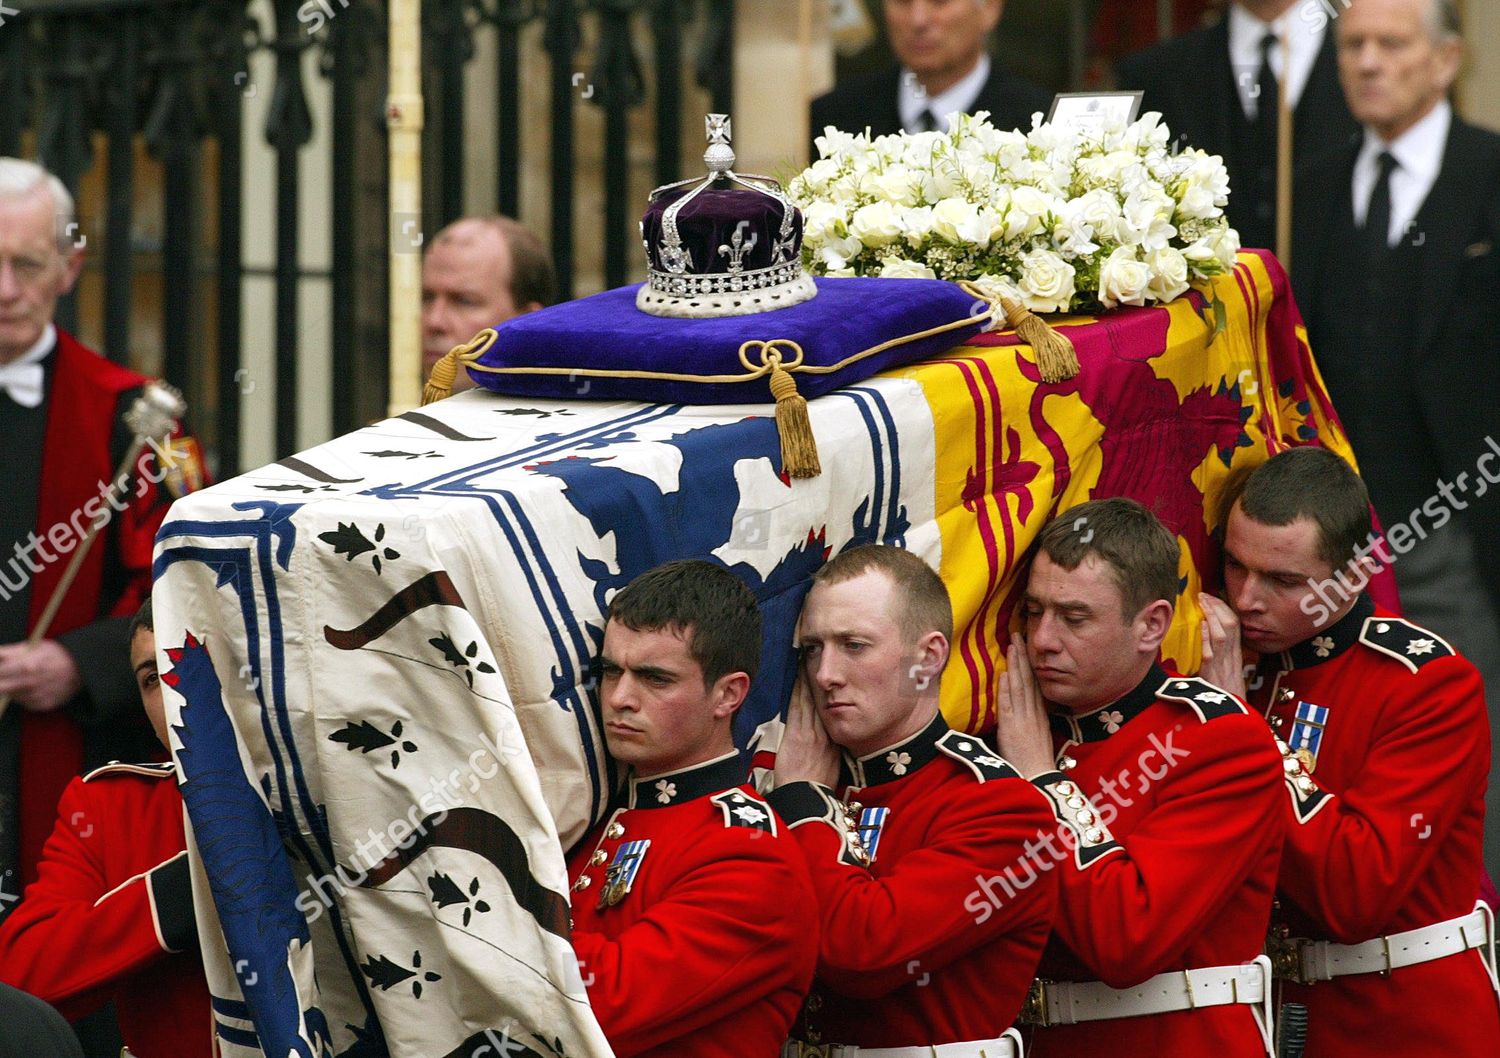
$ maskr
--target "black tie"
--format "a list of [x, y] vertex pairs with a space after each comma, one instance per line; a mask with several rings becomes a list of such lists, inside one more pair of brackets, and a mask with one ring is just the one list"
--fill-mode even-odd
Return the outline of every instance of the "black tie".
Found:
[[918, 115], [916, 123], [918, 132], [928, 132], [936, 130], [937, 124], [936, 120], [930, 109], [925, 109]]
[[1377, 158], [1378, 176], [1370, 197], [1366, 214], [1364, 229], [1369, 260], [1375, 261], [1383, 257], [1389, 246], [1389, 232], [1391, 217], [1390, 177], [1397, 164], [1396, 160], [1389, 151], [1383, 151]]
[[1256, 123], [1261, 134], [1262, 142], [1267, 146], [1269, 157], [1274, 158], [1277, 151], [1279, 107], [1279, 84], [1271, 60], [1271, 54], [1280, 42], [1273, 32], [1267, 32], [1260, 42], [1261, 59], [1257, 83], [1257, 101]]

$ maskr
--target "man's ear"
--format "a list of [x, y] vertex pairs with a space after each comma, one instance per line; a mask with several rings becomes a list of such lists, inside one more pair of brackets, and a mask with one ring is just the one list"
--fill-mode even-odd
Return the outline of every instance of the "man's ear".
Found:
[[734, 672], [721, 677], [714, 684], [712, 696], [714, 719], [729, 719], [735, 714], [748, 694], [750, 683], [750, 676], [743, 672]]
[[71, 245], [68, 250], [63, 263], [65, 275], [60, 295], [66, 295], [72, 292], [82, 272], [85, 261], [85, 248], [81, 245]]
[[948, 640], [941, 631], [933, 630], [925, 634], [918, 640], [913, 656], [913, 663], [908, 674], [916, 683], [917, 692], [931, 692], [935, 693], [948, 659], [950, 648]]
[[1158, 599], [1144, 607], [1138, 615], [1135, 622], [1139, 632], [1139, 646], [1142, 652], [1157, 653], [1170, 627], [1174, 611], [1172, 603], [1164, 599]]

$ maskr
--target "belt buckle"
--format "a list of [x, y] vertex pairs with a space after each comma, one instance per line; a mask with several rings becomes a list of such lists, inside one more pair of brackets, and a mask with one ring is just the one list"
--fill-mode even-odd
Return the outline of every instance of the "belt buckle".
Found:
[[1046, 1007], [1046, 981], [1037, 977], [1032, 983], [1017, 1019], [1018, 1023], [1029, 1025], [1044, 1026], [1048, 1025]]
[[833, 1044], [820, 1044], [816, 1045], [801, 1041], [796, 1041], [797, 1051], [797, 1058], [831, 1058]]
[[1304, 985], [1310, 985], [1315, 982], [1307, 977], [1304, 972], [1303, 950], [1308, 941], [1303, 938], [1293, 938], [1285, 934], [1274, 931], [1267, 936], [1266, 953], [1270, 960], [1273, 978]]

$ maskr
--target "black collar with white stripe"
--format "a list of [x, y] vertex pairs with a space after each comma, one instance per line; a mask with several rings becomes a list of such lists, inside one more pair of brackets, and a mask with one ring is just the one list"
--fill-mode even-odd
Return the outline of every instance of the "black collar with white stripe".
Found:
[[1367, 595], [1361, 594], [1347, 614], [1325, 629], [1292, 647], [1280, 656], [1282, 669], [1305, 669], [1331, 660], [1358, 644], [1365, 621], [1374, 614], [1375, 608], [1373, 601]]
[[1102, 741], [1117, 732], [1123, 726], [1157, 701], [1157, 690], [1168, 677], [1164, 669], [1154, 663], [1140, 683], [1128, 693], [1115, 701], [1083, 714], [1052, 713], [1050, 717], [1051, 726], [1054, 732], [1076, 743], [1082, 743]]
[[950, 729], [943, 715], [939, 712], [926, 727], [903, 741], [857, 758], [845, 753], [840, 781], [841, 785], [861, 788], [885, 783], [910, 775], [939, 756], [938, 742]]
[[725, 755], [676, 772], [631, 778], [627, 809], [647, 809], [671, 806], [716, 793], [744, 784], [748, 778], [748, 771], [738, 751], [731, 751]]

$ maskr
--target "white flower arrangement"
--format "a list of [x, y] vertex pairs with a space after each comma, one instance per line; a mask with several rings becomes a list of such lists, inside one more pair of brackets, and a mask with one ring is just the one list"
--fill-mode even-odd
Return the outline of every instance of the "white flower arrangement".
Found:
[[1230, 182], [1221, 158], [1196, 149], [1170, 151], [1168, 130], [1153, 111], [1128, 126], [1118, 122], [1093, 131], [1038, 123], [1029, 133], [996, 129], [982, 113], [949, 117], [949, 131], [867, 137], [826, 128], [816, 142], [821, 158], [789, 182], [788, 194], [804, 213], [804, 262], [814, 275], [918, 277], [973, 281], [989, 295], [1014, 297], [1035, 313], [1054, 313], [1170, 301], [1185, 292], [1192, 281], [1231, 270], [1240, 239], [1224, 217]]

